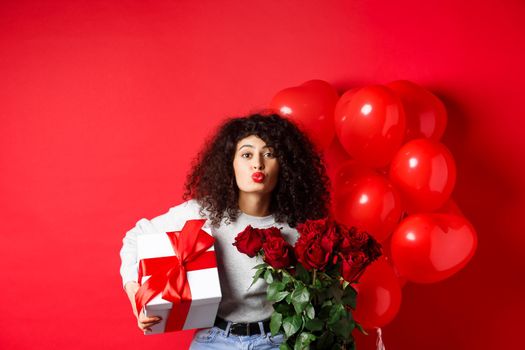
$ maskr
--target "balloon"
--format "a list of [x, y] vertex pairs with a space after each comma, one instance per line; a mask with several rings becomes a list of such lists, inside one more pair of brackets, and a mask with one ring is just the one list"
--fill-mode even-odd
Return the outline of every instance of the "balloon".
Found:
[[270, 104], [270, 108], [276, 110], [280, 114], [289, 118], [296, 122], [299, 126], [309, 137], [319, 150], [323, 150], [329, 146], [334, 136], [334, 129], [333, 116], [334, 110], [338, 97], [336, 90], [327, 82], [320, 80], [312, 80], [306, 82], [299, 86], [284, 89], [277, 93], [273, 98]]
[[348, 102], [342, 101], [334, 117], [337, 122], [338, 137], [342, 145], [350, 156], [372, 167], [382, 167], [387, 165], [402, 143], [405, 131], [405, 117], [401, 102], [395, 93], [383, 86], [376, 85], [362, 88], [350, 96]]
[[394, 184], [401, 192], [403, 197], [407, 202], [407, 207], [410, 213], [421, 212], [428, 212], [440, 208], [449, 198], [455, 185], [456, 177], [456, 166], [453, 157], [447, 148], [443, 144], [426, 139], [416, 139], [405, 144], [395, 155], [390, 165], [390, 178]]
[[355, 226], [369, 233], [380, 242], [384, 241], [391, 234], [398, 223], [402, 212], [401, 203], [401, 199], [397, 191], [392, 185], [388, 179], [381, 175], [375, 174], [362, 175], [348, 178], [342, 186], [337, 189], [334, 198], [334, 214], [336, 220], [350, 227]]
[[353, 159], [347, 159], [347, 160], [338, 165], [331, 175], [331, 206], [332, 204], [331, 213], [335, 218], [336, 207], [340, 197], [344, 197], [344, 189], [350, 186], [350, 181], [357, 176], [366, 175], [377, 175], [377, 173], [372, 169]]
[[420, 283], [432, 283], [448, 278], [463, 268], [473, 256], [477, 246], [477, 237], [474, 228], [464, 217], [452, 214], [429, 213], [425, 214], [418, 214], [409, 216], [403, 220], [392, 235], [391, 250], [393, 261], [400, 274], [404, 276], [410, 281]]
[[438, 142], [445, 131], [447, 124], [447, 111], [442, 101], [429, 91], [412, 82], [404, 80], [397, 80], [386, 85], [395, 92], [401, 98], [406, 116], [407, 125], [405, 141], [407, 141], [418, 138], [428, 138]]
[[340, 144], [337, 138], [334, 138], [332, 142], [328, 148], [324, 150], [323, 155], [326, 170], [328, 176], [332, 182], [332, 186], [336, 177], [336, 173], [343, 163], [349, 159], [349, 156]]
[[368, 267], [357, 284], [353, 285], [357, 292], [356, 308], [353, 314], [354, 318], [366, 329], [372, 329], [378, 327], [383, 327], [394, 319], [400, 309], [402, 292], [394, 272], [382, 256]]
[[360, 88], [352, 88], [344, 93], [339, 99], [336, 104], [334, 114], [334, 122], [336, 134], [339, 139], [341, 136], [341, 130], [342, 126], [345, 122], [347, 117], [343, 110], [345, 109], [356, 92], [360, 90]]
[[352, 178], [363, 175], [377, 175], [376, 171], [368, 167], [356, 160], [352, 159], [348, 159], [338, 166], [335, 172], [333, 182], [333, 188], [335, 192], [341, 192], [344, 187], [348, 187]]
[[386, 261], [388, 262], [389, 266], [393, 269], [399, 283], [400, 287], [404, 287], [407, 281], [406, 277], [402, 276], [401, 274], [396, 267], [393, 261], [391, 253], [391, 237], [392, 239], [391, 235], [386, 241], [382, 243], [382, 249], [383, 255]]
[[462, 212], [455, 201], [451, 198], [443, 205], [443, 206], [436, 211], [436, 212], [450, 214], [454, 214], [458, 215], [463, 216]]

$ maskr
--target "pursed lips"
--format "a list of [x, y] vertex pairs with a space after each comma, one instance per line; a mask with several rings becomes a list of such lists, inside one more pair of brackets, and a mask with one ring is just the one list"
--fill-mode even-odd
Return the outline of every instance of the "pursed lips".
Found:
[[260, 172], [256, 172], [252, 174], [252, 177], [253, 181], [258, 182], [258, 183], [263, 182], [265, 177], [264, 173]]

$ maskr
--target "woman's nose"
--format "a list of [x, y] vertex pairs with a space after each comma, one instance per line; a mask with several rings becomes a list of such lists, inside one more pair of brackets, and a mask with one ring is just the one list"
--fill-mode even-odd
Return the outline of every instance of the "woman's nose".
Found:
[[258, 162], [253, 164], [253, 168], [256, 170], [261, 170], [265, 167], [264, 166], [262, 162]]

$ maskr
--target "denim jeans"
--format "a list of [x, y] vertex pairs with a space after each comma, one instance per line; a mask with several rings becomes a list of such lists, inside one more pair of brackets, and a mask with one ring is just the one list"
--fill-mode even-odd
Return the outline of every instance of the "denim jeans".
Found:
[[278, 334], [275, 336], [271, 336], [271, 333], [265, 333], [261, 322], [259, 325], [262, 332], [247, 336], [242, 336], [229, 334], [230, 322], [225, 330], [215, 327], [200, 330], [195, 333], [193, 340], [190, 346], [190, 350], [278, 350], [280, 345], [284, 342], [284, 334]]

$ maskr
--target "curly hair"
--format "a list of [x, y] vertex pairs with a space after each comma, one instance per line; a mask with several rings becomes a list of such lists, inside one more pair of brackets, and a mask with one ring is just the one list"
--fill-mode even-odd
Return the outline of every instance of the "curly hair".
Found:
[[183, 200], [196, 199], [200, 206], [201, 216], [206, 209], [213, 226], [218, 226], [225, 215], [230, 222], [235, 221], [240, 213], [238, 204], [239, 190], [236, 184], [233, 164], [237, 143], [243, 138], [254, 135], [265, 141], [268, 146], [273, 147], [279, 166], [278, 181], [271, 195], [269, 210], [277, 222], [287, 222], [291, 228], [308, 219], [319, 219], [328, 215], [330, 204], [329, 181], [322, 158], [309, 138], [290, 120], [275, 114], [254, 114], [244, 117], [226, 119], [205, 143], [204, 147], [193, 160], [184, 187]]

